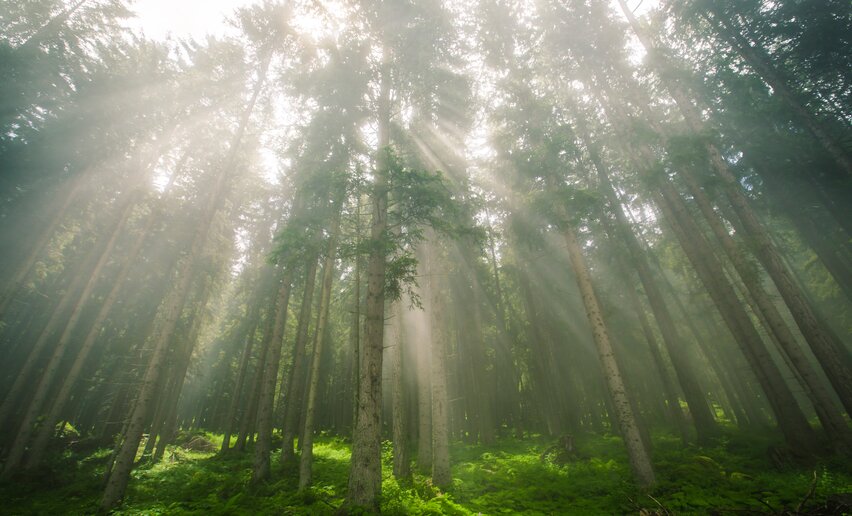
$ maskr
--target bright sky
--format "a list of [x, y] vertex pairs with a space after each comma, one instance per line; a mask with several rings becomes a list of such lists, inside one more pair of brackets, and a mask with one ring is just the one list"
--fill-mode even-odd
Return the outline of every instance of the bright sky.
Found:
[[[175, 38], [183, 38], [187, 37], [200, 38], [209, 33], [220, 35], [228, 31], [229, 27], [224, 22], [225, 18], [231, 15], [237, 8], [259, 2], [256, 0], [136, 0], [133, 4], [134, 11], [138, 14], [138, 18], [129, 22], [130, 26], [142, 30], [149, 38], [161, 40], [165, 39], [170, 35]], [[635, 9], [637, 15], [643, 14], [658, 4], [659, 0], [628, 0], [628, 4]], [[616, 8], [615, 0], [611, 0]]]
[[220, 34], [227, 32], [229, 28], [224, 22], [225, 18], [230, 16], [237, 8], [257, 2], [259, 0], [136, 0], [131, 8], [137, 13], [138, 18], [130, 21], [130, 26], [142, 30], [149, 38], [162, 40], [170, 36], [177, 38], [189, 37], [200, 38], [209, 33]]

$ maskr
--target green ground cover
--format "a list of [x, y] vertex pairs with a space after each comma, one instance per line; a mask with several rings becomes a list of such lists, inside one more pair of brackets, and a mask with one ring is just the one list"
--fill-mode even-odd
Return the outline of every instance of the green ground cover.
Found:
[[[540, 437], [502, 440], [490, 447], [457, 443], [452, 448], [454, 484], [444, 492], [432, 486], [427, 476], [416, 473], [410, 481], [399, 482], [390, 475], [390, 446], [386, 442], [382, 510], [388, 514], [635, 514], [643, 510], [648, 514], [740, 514], [821, 513], [843, 512], [837, 505], [852, 492], [852, 467], [839, 459], [801, 464], [777, 465], [766, 452], [773, 443], [757, 437], [730, 434], [711, 447], [684, 447], [669, 435], [654, 435], [654, 457], [659, 483], [651, 492], [642, 492], [632, 486], [626, 455], [617, 436], [577, 436], [577, 454], [563, 461], [555, 454], [542, 454], [554, 442]], [[297, 471], [275, 466], [272, 482], [250, 487], [251, 455], [221, 457], [214, 453], [173, 446], [162, 463], [136, 467], [124, 504], [115, 515], [161, 515], [333, 514], [341, 506], [346, 488], [349, 454], [348, 444], [339, 438], [323, 437], [315, 442], [315, 485], [309, 492], [297, 493]], [[69, 453], [55, 460], [51, 469], [0, 487], [3, 514], [91, 514], [96, 512], [108, 450], [98, 450], [82, 459]], [[204, 433], [202, 437], [215, 447], [222, 437]]]

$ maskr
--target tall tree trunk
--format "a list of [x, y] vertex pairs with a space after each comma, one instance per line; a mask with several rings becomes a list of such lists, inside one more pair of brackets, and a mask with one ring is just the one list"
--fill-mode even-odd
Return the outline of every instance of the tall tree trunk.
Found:
[[61, 207], [57, 210], [48, 225], [42, 232], [27, 256], [15, 270], [11, 277], [4, 286], [0, 300], [0, 321], [4, 317], [11, 303], [32, 271], [39, 258], [55, 234], [58, 227], [66, 218], [68, 209], [77, 198], [85, 183], [88, 178], [86, 174], [79, 174], [72, 182], [64, 196]]
[[191, 247], [177, 275], [177, 284], [164, 302], [164, 320], [160, 331], [153, 340], [153, 351], [143, 379], [134, 409], [129, 418], [126, 432], [100, 504], [101, 510], [108, 511], [115, 507], [123, 497], [148, 414], [154, 401], [153, 397], [167, 354], [168, 345], [171, 340], [186, 299], [196, 263], [210, 236], [215, 217], [222, 203], [229, 173], [233, 170], [242, 141], [265, 80], [271, 59], [270, 52], [262, 60], [254, 92], [243, 114], [223, 165], [215, 177], [213, 187], [206, 201], [193, 237]]
[[725, 275], [721, 265], [703, 235], [672, 185], [664, 178], [660, 183], [660, 190], [655, 197], [686, 254], [720, 312], [726, 324], [742, 348], [743, 352], [757, 376], [777, 419], [780, 428], [789, 446], [803, 450], [813, 450], [814, 436], [811, 428], [767, 350], [758, 333]]
[[644, 444], [621, 374], [593, 287], [589, 271], [585, 263], [580, 246], [573, 229], [566, 225], [563, 229], [563, 236], [565, 240], [571, 264], [593, 332], [593, 336], [601, 363], [613, 408], [628, 452], [629, 461], [635, 477], [639, 485], [644, 488], [652, 486], [656, 481], [649, 453]]
[[8, 479], [19, 466], [26, 447], [35, 428], [36, 419], [43, 414], [45, 405], [52, 386], [57, 376], [64, 356], [71, 341], [71, 336], [95, 287], [102, 272], [113, 252], [117, 241], [122, 232], [136, 204], [135, 199], [136, 195], [130, 194], [126, 200], [123, 211], [114, 224], [111, 234], [103, 249], [97, 262], [90, 272], [89, 277], [71, 311], [61, 335], [54, 346], [54, 351], [45, 368], [37, 385], [32, 399], [20, 425], [19, 430], [7, 457], [0, 480]]
[[204, 321], [204, 313], [211, 294], [211, 278], [202, 278], [201, 294], [196, 301], [197, 307], [188, 332], [180, 346], [176, 351], [175, 362], [170, 380], [171, 386], [163, 400], [164, 404], [163, 418], [158, 431], [149, 433], [152, 440], [155, 435], [159, 436], [155, 451], [152, 458], [153, 462], [158, 462], [164, 456], [165, 448], [173, 442], [177, 428], [177, 415], [179, 402], [199, 332]]
[[684, 345], [684, 340], [679, 333], [663, 296], [648, 264], [647, 258], [629, 225], [621, 203], [617, 196], [610, 180], [608, 170], [602, 161], [595, 146], [590, 143], [587, 147], [601, 182], [604, 193], [609, 202], [611, 211], [615, 217], [617, 229], [630, 254], [632, 264], [637, 272], [656, 320], [681, 387], [696, 429], [699, 442], [706, 442], [718, 432], [716, 422], [705, 397], [704, 391], [689, 361]]
[[293, 360], [291, 373], [286, 384], [286, 392], [282, 397], [284, 408], [282, 449], [280, 459], [283, 464], [295, 462], [294, 447], [294, 441], [298, 432], [301, 413], [301, 408], [304, 398], [307, 361], [307, 345], [318, 264], [318, 257], [315, 253], [309, 259], [306, 268], [304, 292], [301, 306], [292, 356]]
[[276, 307], [272, 333], [270, 341], [264, 344], [266, 348], [265, 360], [259, 363], [260, 383], [257, 405], [257, 427], [258, 433], [257, 440], [254, 450], [254, 460], [252, 470], [252, 483], [259, 483], [268, 479], [270, 475], [270, 459], [275, 391], [278, 380], [281, 352], [288, 311], [289, 300], [294, 273], [292, 268], [288, 267], [284, 272], [281, 284], [279, 288], [275, 305]]
[[404, 320], [402, 304], [399, 300], [392, 303], [391, 310], [393, 318], [390, 329], [390, 349], [391, 369], [392, 409], [393, 475], [398, 479], [408, 478], [411, 474], [408, 450], [406, 406], [405, 384], [403, 372], [405, 348], [408, 345], [404, 328]]
[[781, 350], [782, 354], [789, 358], [792, 368], [799, 376], [826, 433], [833, 442], [847, 448], [852, 442], [849, 428], [834, 401], [789, 328], [771, 299], [760, 283], [760, 279], [729, 234], [720, 217], [713, 208], [709, 200], [691, 171], [685, 169], [681, 174], [701, 212], [730, 260], [756, 306], [756, 312], [762, 315], [766, 327], [770, 330]]
[[[340, 230], [340, 223], [342, 204], [342, 195], [337, 200], [330, 231], [330, 235], [324, 263], [321, 285], [320, 302], [314, 340], [313, 353], [306, 395], [304, 415], [305, 419], [303, 432], [299, 443], [301, 451], [299, 473], [299, 490], [307, 488], [312, 483], [313, 443], [314, 424], [318, 392], [318, 388], [323, 351], [329, 315], [337, 247]], [[295, 403], [295, 399], [289, 399], [287, 403]], [[283, 446], [288, 446], [286, 440]]]
[[[48, 321], [41, 330], [38, 338], [30, 350], [24, 363], [21, 367], [12, 386], [6, 394], [3, 402], [0, 406], [0, 428], [13, 428], [12, 419], [21, 400], [25, 398], [24, 391], [34, 380], [33, 376], [36, 372], [36, 368], [56, 333], [69, 314], [69, 308], [73, 311], [75, 306], [80, 302], [79, 293], [85, 288], [87, 283], [94, 281], [91, 273], [99, 264], [103, 267], [104, 253], [109, 241], [103, 243], [88, 253], [81, 269], [90, 273], [76, 274], [66, 289], [59, 301], [55, 306]], [[61, 354], [56, 361], [51, 360], [57, 368]]]
[[[426, 330], [417, 332], [415, 345], [417, 368], [416, 373], [418, 409], [418, 425], [417, 462], [418, 470], [423, 474], [430, 474], [432, 467], [432, 413], [431, 358], [431, 330], [426, 323]], [[426, 288], [431, 290], [431, 285]], [[431, 292], [428, 298], [431, 299]]]
[[[831, 332], [822, 324], [786, 266], [777, 248], [751, 208], [739, 182], [731, 170], [717, 146], [707, 140], [704, 145], [712, 170], [721, 181], [723, 189], [743, 227], [754, 252], [772, 279], [816, 357], [826, 374], [848, 413], [852, 413], [852, 358], [842, 344], [832, 337]], [[700, 116], [682, 88], [673, 81], [665, 81], [666, 85], [691, 130], [697, 134], [703, 134], [704, 128]], [[623, 0], [618, 0], [639, 39], [648, 52], [656, 51], [656, 46], [641, 27]], [[665, 72], [666, 63], [657, 63]]]
[[276, 320], [276, 307], [280, 286], [275, 291], [275, 301], [267, 311], [264, 331], [261, 342], [261, 348], [254, 374], [254, 379], [247, 406], [241, 417], [239, 434], [234, 447], [235, 452], [242, 453], [245, 449], [249, 435], [255, 433], [259, 399], [262, 388], [266, 364]]
[[384, 245], [387, 231], [390, 137], [390, 63], [388, 49], [384, 49], [378, 111], [378, 144], [375, 175], [373, 187], [373, 215], [370, 234], [371, 241], [367, 272], [367, 294], [363, 345], [360, 350], [357, 417], [353, 440], [352, 454], [347, 496], [345, 504], [350, 509], [378, 510], [381, 491], [381, 431], [382, 363], [384, 324], [386, 253]]
[[[131, 248], [123, 258], [123, 263], [119, 272], [113, 280], [113, 285], [110, 291], [104, 299], [94, 319], [89, 326], [89, 330], [61, 386], [52, 401], [42, 426], [37, 433], [25, 465], [28, 469], [36, 467], [40, 463], [52, 434], [52, 429], [55, 425], [71, 394], [103, 328], [103, 325], [119, 298], [130, 274], [134, 269], [143, 246], [159, 216], [153, 214], [148, 217], [145, 225], [138, 235]], [[181, 170], [186, 155], [177, 167], [164, 191], [168, 191]]]
[[445, 299], [439, 274], [439, 244], [433, 233], [427, 244], [429, 246], [427, 272], [429, 279], [431, 323], [431, 383], [432, 471], [432, 484], [441, 487], [448, 487], [452, 481], [450, 468], [449, 445], [449, 402], [447, 388], [447, 370], [448, 326], [444, 312]]
[[[224, 425], [224, 435], [220, 452], [225, 453], [229, 451], [231, 438], [236, 420], [237, 413], [242, 402], [243, 393], [249, 364], [256, 337], [259, 316], [260, 306], [265, 296], [258, 296], [253, 301], [248, 314], [248, 326], [238, 368], [234, 389]], [[253, 287], [258, 291], [266, 290], [262, 287], [270, 282], [273, 269], [270, 265], [265, 265], [260, 276], [260, 281]]]

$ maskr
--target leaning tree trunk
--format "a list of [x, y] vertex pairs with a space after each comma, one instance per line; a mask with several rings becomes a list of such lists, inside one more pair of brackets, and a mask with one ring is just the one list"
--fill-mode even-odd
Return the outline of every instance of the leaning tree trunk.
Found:
[[807, 394], [813, 405], [824, 429], [831, 440], [842, 447], [848, 447], [852, 442], [849, 428], [840, 411], [826, 388], [776, 307], [761, 284], [759, 278], [730, 235], [691, 170], [683, 170], [682, 176], [699, 208], [752, 298], [767, 327], [772, 333], [782, 353], [789, 358], [792, 368], [799, 376]]
[[[852, 413], [852, 359], [842, 343], [833, 338], [830, 331], [822, 324], [802, 291], [797, 286], [779, 251], [751, 208], [739, 182], [716, 145], [709, 141], [705, 141], [704, 148], [713, 171], [722, 183], [722, 187], [748, 238], [755, 254], [772, 279], [808, 343], [841, 400], [847, 413]], [[683, 88], [673, 81], [665, 81], [666, 85], [691, 130], [697, 134], [703, 134], [704, 128], [700, 115], [690, 101]], [[623, 0], [618, 0], [639, 39], [648, 52], [656, 51], [656, 46], [643, 30]], [[666, 63], [657, 63], [665, 71]]]
[[[104, 242], [103, 247], [99, 247], [91, 251], [86, 257], [82, 268], [90, 274], [79, 274], [74, 277], [53, 310], [50, 317], [29, 352], [25, 361], [18, 372], [12, 386], [6, 394], [3, 402], [0, 406], [0, 428], [10, 428], [14, 426], [13, 419], [21, 399], [25, 398], [25, 390], [33, 383], [37, 365], [51, 342], [51, 338], [65, 320], [65, 315], [80, 302], [79, 296], [82, 289], [86, 288], [86, 283], [92, 284], [92, 273], [98, 264], [103, 265], [105, 247], [109, 242]], [[59, 366], [57, 361], [54, 366]]]
[[711, 248], [675, 190], [668, 180], [663, 179], [656, 197], [657, 201], [686, 254], [721, 314], [726, 324], [739, 344], [756, 375], [776, 416], [779, 427], [790, 447], [811, 451], [815, 442], [813, 432], [781, 374], [768, 352], [758, 333], [723, 271]]
[[[254, 373], [254, 379], [249, 397], [247, 406], [241, 417], [239, 433], [234, 448], [235, 452], [242, 453], [245, 449], [250, 434], [253, 435], [256, 429], [257, 413], [258, 402], [262, 388], [265, 368], [274, 329], [277, 311], [275, 303], [274, 302], [267, 312], [264, 331], [262, 336], [261, 347]], [[276, 289], [275, 295], [277, 300], [278, 293], [278, 289]]]
[[[252, 301], [252, 305], [249, 309], [248, 318], [248, 330], [245, 335], [245, 339], [235, 382], [235, 387], [229, 407], [224, 426], [224, 434], [221, 449], [222, 454], [229, 451], [231, 438], [233, 431], [237, 413], [240, 407], [249, 364], [256, 337], [257, 328], [259, 324], [259, 315], [261, 302], [264, 301], [265, 296], [257, 296]], [[265, 265], [260, 276], [260, 281], [254, 287], [258, 293], [265, 290], [264, 286], [268, 284], [274, 270], [270, 265]]]
[[133, 463], [150, 409], [154, 402], [153, 394], [159, 381], [167, 354], [167, 350], [188, 294], [189, 286], [197, 262], [209, 238], [215, 217], [223, 201], [229, 172], [233, 170], [241, 143], [249, 124], [250, 117], [259, 97], [271, 60], [271, 52], [262, 61], [259, 77], [252, 96], [243, 114], [237, 131], [232, 141], [224, 164], [215, 177], [212, 190], [206, 202], [194, 234], [189, 252], [182, 265], [177, 276], [178, 283], [164, 302], [164, 319], [161, 331], [155, 336], [152, 355], [143, 379], [134, 409], [128, 420], [129, 424], [108, 481], [100, 506], [101, 510], [108, 511], [115, 507], [122, 498], [126, 489]]
[[97, 262], [92, 269], [88, 279], [71, 311], [49, 361], [42, 374], [28, 408], [20, 424], [19, 430], [7, 457], [0, 480], [8, 479], [18, 467], [34, 430], [36, 419], [43, 414], [47, 399], [59, 371], [62, 361], [71, 342], [72, 333], [80, 319], [87, 302], [93, 291], [102, 272], [113, 252], [117, 241], [136, 204], [135, 193], [128, 194], [123, 212], [116, 220], [110, 236], [103, 249]]
[[631, 230], [622, 206], [616, 195], [607, 170], [593, 145], [589, 145], [592, 161], [597, 171], [611, 210], [616, 220], [616, 227], [630, 253], [631, 261], [637, 272], [658, 325], [684, 396], [695, 426], [699, 442], [706, 442], [718, 432], [716, 422], [705, 397], [703, 388], [700, 384], [686, 353], [684, 340], [677, 329], [668, 306], [654, 278], [645, 255], [635, 235]]
[[[25, 464], [26, 469], [32, 469], [39, 465], [52, 435], [52, 431], [59, 419], [61, 413], [69, 399], [86, 362], [101, 332], [103, 325], [119, 298], [126, 281], [133, 269], [145, 243], [154, 225], [160, 219], [158, 209], [156, 214], [152, 213], [148, 218], [145, 225], [136, 238], [131, 248], [123, 258], [123, 263], [120, 270], [114, 279], [112, 288], [102, 302], [99, 310], [94, 319], [89, 325], [89, 329], [75, 358], [57, 393], [53, 398], [46, 416], [41, 427], [37, 433]], [[187, 158], [186, 154], [170, 178], [163, 192], [167, 192], [181, 171], [183, 162]]]
[[594, 339], [603, 370], [613, 407], [628, 453], [629, 461], [635, 477], [639, 485], [644, 488], [652, 486], [656, 481], [649, 453], [644, 444], [639, 427], [628, 396], [601, 311], [591, 280], [591, 276], [583, 258], [581, 249], [573, 229], [566, 225], [563, 229], [563, 233], [572, 267], [592, 329]]

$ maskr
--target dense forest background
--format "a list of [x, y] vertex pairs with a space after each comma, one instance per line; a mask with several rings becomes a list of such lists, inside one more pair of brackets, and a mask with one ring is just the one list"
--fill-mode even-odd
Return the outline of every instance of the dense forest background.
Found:
[[838, 514], [852, 510], [852, 353], [852, 10], [847, 0], [525, 0], [265, 0], [232, 12], [227, 35], [154, 41], [131, 29], [134, 5], [126, 0], [1, 0], [0, 7], [0, 493], [10, 514], [94, 513], [148, 514], [359, 513], [695, 513]]

